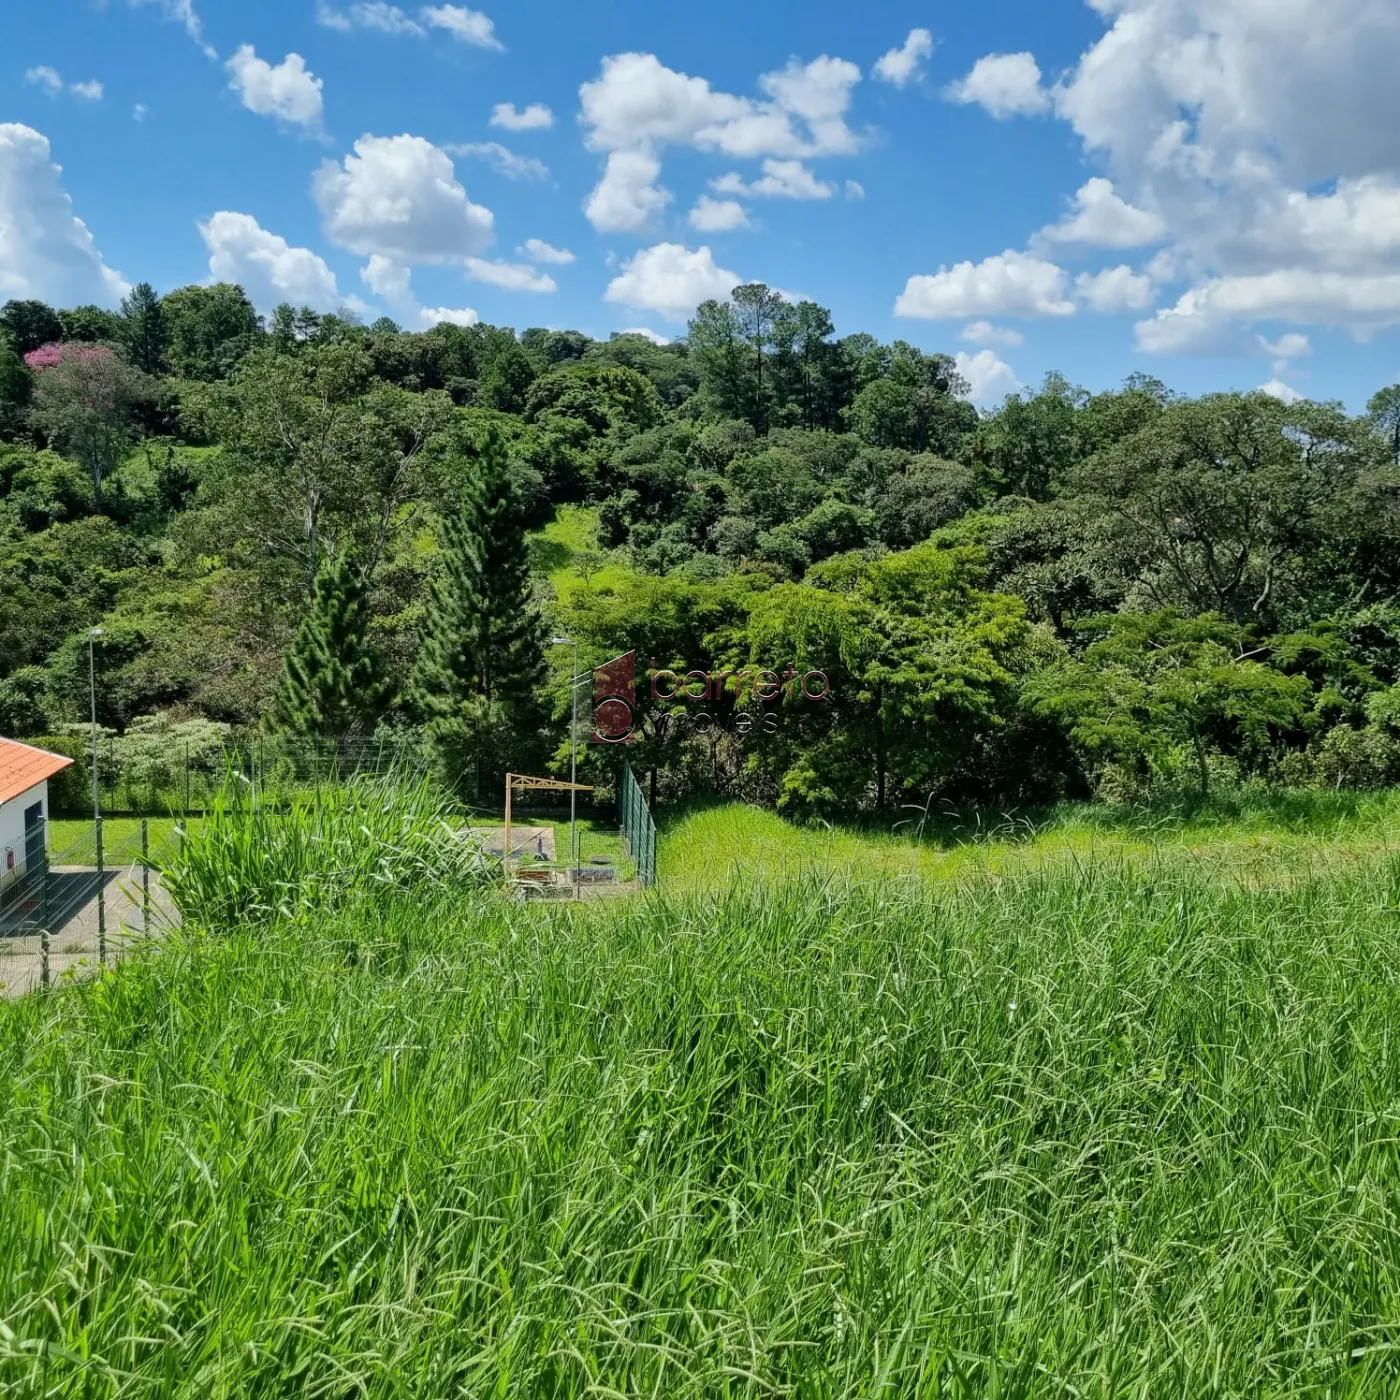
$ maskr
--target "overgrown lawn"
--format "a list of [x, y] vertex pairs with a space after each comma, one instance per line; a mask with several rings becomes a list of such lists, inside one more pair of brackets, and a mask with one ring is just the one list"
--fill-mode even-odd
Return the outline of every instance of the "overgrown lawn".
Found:
[[[1047, 867], [947, 884], [836, 876], [575, 909], [513, 905], [409, 855], [392, 883], [367, 861], [338, 890], [311, 880], [309, 901], [258, 899], [89, 986], [0, 1009], [0, 1385], [22, 1395], [231, 1396], [1383, 1396], [1400, 1387], [1395, 1321], [1400, 1300], [1400, 871], [1383, 857], [1271, 884], [1236, 881], [1187, 857]], [[243, 877], [278, 889], [317, 849], [303, 842]], [[188, 858], [227, 872], [246, 856], [218, 857], [208, 838]], [[214, 877], [205, 911], [233, 910]]]

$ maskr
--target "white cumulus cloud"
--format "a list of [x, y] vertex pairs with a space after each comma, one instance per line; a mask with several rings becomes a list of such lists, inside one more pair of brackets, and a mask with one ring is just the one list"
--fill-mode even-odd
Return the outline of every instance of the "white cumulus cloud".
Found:
[[498, 173], [515, 180], [543, 180], [549, 178], [549, 169], [543, 162], [533, 157], [519, 155], [498, 142], [458, 143], [442, 147], [451, 155], [482, 159]]
[[[1400, 325], [1400, 89], [1400, 5], [1355, 0], [1088, 0], [1102, 27], [1061, 80], [1048, 84], [1031, 53], [990, 54], [944, 94], [952, 100], [979, 104], [997, 117], [1052, 112], [1078, 136], [1084, 159], [1102, 172], [1080, 185], [1063, 218], [1029, 236], [1028, 255], [1049, 262], [1061, 248], [1156, 248], [1141, 272], [1110, 270], [1074, 284], [1081, 302], [1121, 310], [1147, 308], [1144, 277], [1172, 296], [1136, 327], [1138, 348], [1157, 353], [1262, 354], [1259, 325], [1275, 336], [1316, 326], [1344, 330], [1361, 339]], [[914, 280], [911, 288], [945, 296], [948, 287]]]
[[1097, 313], [1112, 315], [1144, 311], [1152, 305], [1154, 288], [1149, 276], [1137, 273], [1129, 266], [1121, 265], [1095, 274], [1080, 274], [1076, 279], [1076, 294]]
[[1111, 181], [1097, 176], [1089, 181], [1075, 194], [1073, 210], [1062, 222], [1042, 229], [1038, 237], [1051, 243], [1078, 243], [1092, 246], [1117, 249], [1133, 248], [1159, 241], [1166, 232], [1165, 222], [1158, 215], [1132, 206], [1117, 194]]
[[479, 47], [500, 51], [505, 48], [495, 34], [493, 21], [484, 14], [461, 6], [446, 4], [422, 8], [420, 12], [423, 22], [431, 27], [441, 29], [451, 34], [457, 40]]
[[949, 268], [942, 266], [937, 274], [911, 276], [894, 307], [898, 316], [934, 319], [962, 319], [1000, 315], [1059, 317], [1074, 315], [1076, 307], [1070, 295], [1068, 274], [1059, 266], [1025, 253], [1010, 250], [977, 263], [966, 261]]
[[1153, 319], [1136, 324], [1138, 348], [1155, 353], [1259, 354], [1259, 338], [1244, 329], [1257, 320], [1349, 329], [1363, 338], [1400, 323], [1400, 271], [1369, 276], [1314, 272], [1288, 267], [1266, 274], [1208, 279], [1184, 293], [1173, 307], [1160, 309]]
[[274, 66], [259, 58], [252, 45], [242, 45], [225, 66], [230, 74], [230, 88], [239, 94], [245, 107], [256, 114], [273, 117], [282, 122], [310, 128], [319, 127], [323, 113], [322, 82], [307, 69], [304, 59], [297, 53], [288, 53], [282, 63]]
[[986, 320], [978, 320], [970, 323], [963, 328], [960, 334], [963, 340], [976, 345], [1014, 348], [1024, 343], [1024, 336], [1013, 328], [1000, 327]]
[[608, 155], [603, 175], [584, 206], [590, 220], [602, 231], [639, 231], [650, 227], [672, 196], [660, 185], [661, 153], [668, 146], [688, 147], [744, 159], [769, 159], [786, 163], [794, 169], [767, 172], [757, 184], [766, 192], [791, 195], [802, 185], [809, 191], [822, 184], [800, 163], [818, 155], [853, 154], [862, 143], [845, 121], [861, 69], [846, 60], [824, 55], [805, 63], [794, 57], [784, 68], [761, 75], [757, 83], [765, 97], [755, 98], [715, 90], [707, 80], [667, 68], [654, 54], [633, 52], [604, 57], [598, 77], [580, 87], [580, 115], [588, 148]]
[[924, 28], [914, 28], [909, 33], [903, 45], [887, 52], [876, 63], [873, 71], [875, 76], [900, 88], [922, 76], [924, 63], [934, 52], [934, 40], [931, 32]]
[[1274, 378], [1260, 387], [1259, 392], [1277, 399], [1287, 404], [1293, 404], [1301, 401], [1305, 397], [1300, 392], [1278, 379]]
[[645, 150], [613, 151], [608, 157], [603, 177], [591, 193], [584, 206], [586, 216], [597, 230], [608, 232], [636, 232], [647, 229], [672, 199], [670, 192], [656, 184], [661, 172], [660, 160]]
[[1271, 342], [1261, 337], [1261, 344], [1267, 353], [1276, 358], [1293, 359], [1311, 354], [1312, 348], [1309, 338], [1305, 335], [1294, 333], [1284, 334], [1277, 342]]
[[313, 177], [312, 192], [324, 218], [327, 235], [338, 245], [365, 256], [377, 253], [406, 265], [460, 265], [489, 246], [494, 236], [494, 217], [490, 210], [472, 202], [456, 175], [449, 155], [423, 138], [406, 134], [393, 137], [362, 136], [341, 163], [326, 160]]
[[343, 32], [348, 32], [354, 29], [367, 29], [389, 34], [421, 37], [426, 34], [425, 28], [400, 8], [381, 0], [365, 0], [351, 5], [344, 11], [337, 10], [322, 0], [317, 9], [317, 20], [321, 25]]
[[502, 51], [504, 46], [495, 34], [493, 21], [483, 13], [453, 4], [423, 6], [413, 14], [385, 0], [357, 0], [343, 9], [337, 8], [326, 0], [318, 0], [317, 20], [322, 26], [342, 32], [368, 30], [398, 36], [422, 38], [435, 28], [460, 41], [478, 47]]
[[540, 103], [533, 103], [519, 111], [513, 103], [498, 103], [493, 107], [490, 124], [510, 131], [519, 131], [551, 128], [554, 121], [553, 113], [547, 105]]
[[[49, 96], [56, 97], [63, 93], [65, 86], [62, 76], [56, 69], [48, 65], [40, 65], [26, 70], [25, 81], [42, 87]], [[100, 101], [104, 94], [104, 85], [96, 79], [71, 83], [67, 90], [79, 99], [89, 101]]]
[[990, 349], [984, 349], [973, 355], [960, 351], [955, 354], [956, 368], [969, 385], [967, 397], [978, 406], [991, 407], [1009, 395], [1025, 387], [1010, 366]]
[[830, 198], [835, 192], [835, 186], [819, 180], [803, 162], [796, 160], [782, 160], [770, 158], [763, 161], [763, 177], [749, 184], [738, 173], [732, 172], [711, 181], [712, 186], [717, 192], [725, 194], [791, 198], [805, 200]]
[[738, 275], [717, 265], [707, 245], [692, 251], [676, 243], [661, 243], [640, 251], [624, 264], [621, 272], [608, 286], [604, 299], [639, 310], [652, 310], [673, 321], [683, 321], [701, 302], [711, 299], [724, 299], [743, 281]]
[[558, 289], [553, 277], [527, 265], [510, 263], [502, 260], [486, 260], [473, 257], [466, 260], [467, 275], [472, 279], [507, 290], [537, 293], [550, 293]]
[[748, 226], [747, 213], [743, 205], [734, 199], [717, 200], [703, 194], [689, 213], [689, 221], [696, 229], [707, 232], [727, 231]]
[[604, 58], [599, 76], [580, 88], [581, 114], [590, 150], [610, 151], [678, 145], [718, 151], [741, 158], [772, 156], [803, 159], [818, 155], [854, 153], [861, 143], [845, 122], [853, 90], [861, 75], [857, 65], [825, 55], [805, 64], [794, 58], [784, 69], [765, 74], [758, 80], [767, 100], [738, 96], [713, 89], [707, 80], [666, 68], [652, 53], [628, 53]]
[[443, 307], [429, 308], [419, 308], [418, 316], [421, 328], [426, 330], [440, 324], [447, 324], [463, 327], [470, 327], [480, 323], [480, 315], [472, 308], [451, 309]]
[[62, 168], [54, 162], [47, 137], [23, 123], [0, 124], [0, 299], [39, 299], [63, 306], [94, 303], [113, 307], [130, 288], [118, 272], [106, 266], [85, 223], [74, 214], [71, 200], [62, 187]]
[[1363, 0], [1280, 0], [1276, 3], [1217, 4], [1206, 0], [1117, 0], [1095, 5], [1106, 27], [1054, 94], [1056, 112], [1074, 128], [1090, 158], [1107, 166], [1127, 202], [1162, 219], [1170, 262], [1191, 285], [1183, 296], [1139, 327], [1139, 345], [1164, 352], [1260, 353], [1252, 321], [1278, 319], [1342, 328], [1363, 336], [1399, 322], [1391, 281], [1400, 271], [1400, 91], [1393, 77], [1400, 55], [1400, 7]]
[[397, 308], [412, 308], [416, 306], [411, 287], [411, 272], [409, 268], [379, 254], [373, 254], [360, 274], [361, 278], [379, 298]]
[[529, 238], [517, 249], [517, 253], [539, 263], [566, 265], [576, 261], [575, 255], [569, 250], [556, 247], [543, 240], [536, 238]]
[[167, 19], [182, 25], [190, 39], [200, 47], [205, 56], [211, 59], [217, 58], [217, 52], [205, 40], [202, 23], [194, 7], [193, 0], [128, 0], [133, 7], [155, 4], [159, 6]]
[[212, 279], [241, 284], [254, 304], [266, 310], [284, 301], [330, 311], [342, 303], [334, 274], [322, 258], [309, 249], [290, 246], [284, 238], [264, 230], [253, 216], [244, 213], [221, 211], [197, 226], [210, 255], [209, 266]]
[[1288, 333], [1283, 335], [1276, 341], [1270, 341], [1264, 336], [1259, 337], [1260, 348], [1274, 360], [1273, 368], [1275, 376], [1281, 376], [1287, 372], [1292, 362], [1312, 354], [1312, 346], [1308, 336], [1297, 333]]
[[48, 65], [40, 65], [27, 70], [25, 77], [27, 82], [40, 86], [51, 96], [56, 96], [62, 92], [64, 85], [62, 77], [57, 70]]
[[980, 105], [994, 117], [1003, 119], [1018, 115], [1032, 115], [1050, 110], [1051, 95], [1041, 84], [1041, 73], [1036, 59], [1028, 52], [990, 55], [980, 59], [966, 77], [950, 85], [944, 92], [948, 99], [959, 103]]

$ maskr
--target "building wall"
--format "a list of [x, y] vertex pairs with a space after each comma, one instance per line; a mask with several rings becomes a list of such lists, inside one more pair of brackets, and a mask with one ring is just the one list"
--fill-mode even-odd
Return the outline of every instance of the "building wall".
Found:
[[[24, 815], [26, 809], [38, 802], [43, 805], [44, 817], [48, 816], [47, 782], [43, 782], [18, 797], [0, 805], [0, 889], [22, 875], [25, 858], [25, 838]], [[10, 855], [15, 863], [10, 866]]]

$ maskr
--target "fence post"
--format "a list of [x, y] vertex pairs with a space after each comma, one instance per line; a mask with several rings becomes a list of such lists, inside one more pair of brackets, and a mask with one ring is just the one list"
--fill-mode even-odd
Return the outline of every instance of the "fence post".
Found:
[[149, 821], [143, 817], [141, 827], [142, 853], [143, 928], [143, 933], [149, 934], [151, 921], [149, 849]]
[[44, 927], [40, 932], [41, 983], [44, 988], [50, 987], [50, 934], [48, 928]]
[[41, 923], [46, 930], [50, 922], [51, 873], [48, 855], [48, 820], [46, 816], [42, 823], [43, 844], [41, 850], [40, 889]]
[[99, 965], [105, 967], [106, 957], [105, 872], [103, 833], [103, 818], [97, 816], [95, 823], [97, 878], [98, 924], [98, 945]]

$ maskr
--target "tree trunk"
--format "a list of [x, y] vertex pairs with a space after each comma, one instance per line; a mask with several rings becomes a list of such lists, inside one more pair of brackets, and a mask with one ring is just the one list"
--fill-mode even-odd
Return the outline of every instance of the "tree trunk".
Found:
[[1209, 772], [1205, 748], [1199, 732], [1192, 730], [1192, 739], [1197, 761], [1201, 792], [1204, 796], [1209, 794]]

